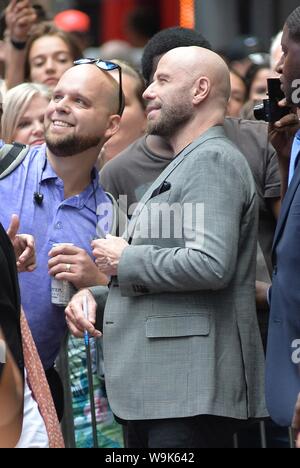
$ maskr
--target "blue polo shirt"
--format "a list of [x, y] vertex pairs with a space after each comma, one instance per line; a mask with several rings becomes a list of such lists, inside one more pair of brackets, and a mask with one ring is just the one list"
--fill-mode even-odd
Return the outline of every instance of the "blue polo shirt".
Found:
[[[20, 218], [20, 232], [31, 234], [35, 237], [38, 267], [34, 273], [23, 273], [19, 274], [22, 304], [43, 364], [46, 370], [52, 366], [58, 354], [62, 339], [66, 331], [64, 309], [51, 304], [51, 278], [48, 273], [48, 254], [55, 243], [71, 243], [86, 250], [92, 258], [90, 242], [96, 237], [96, 225], [100, 224], [100, 232], [109, 233], [112, 222], [112, 206], [110, 200], [99, 184], [96, 169], [91, 176], [91, 183], [81, 194], [64, 200], [64, 183], [56, 174], [46, 158], [46, 148], [44, 144], [43, 146], [32, 148], [20, 166], [11, 174], [0, 182], [0, 221], [7, 230], [12, 214], [17, 214]], [[40, 192], [43, 196], [43, 203], [39, 205], [33, 201], [34, 192]]]

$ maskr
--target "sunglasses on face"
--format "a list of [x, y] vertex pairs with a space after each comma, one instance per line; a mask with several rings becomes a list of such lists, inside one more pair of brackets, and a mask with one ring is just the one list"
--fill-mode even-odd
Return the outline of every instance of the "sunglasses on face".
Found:
[[99, 59], [83, 58], [78, 60], [74, 61], [74, 66], [80, 65], [93, 64], [103, 71], [107, 71], [109, 72], [114, 70], [118, 70], [119, 74], [119, 106], [118, 115], [122, 115], [125, 106], [122, 85], [122, 71], [121, 67], [117, 64], [112, 62]]

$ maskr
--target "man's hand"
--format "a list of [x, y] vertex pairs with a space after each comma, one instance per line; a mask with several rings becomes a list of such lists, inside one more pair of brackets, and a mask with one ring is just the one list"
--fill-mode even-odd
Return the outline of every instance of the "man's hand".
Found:
[[5, 11], [5, 17], [7, 28], [10, 38], [18, 42], [26, 42], [31, 28], [35, 22], [37, 18], [35, 11], [32, 7], [29, 0], [21, 0], [19, 3], [18, 0], [11, 0], [8, 6]]
[[[96, 322], [96, 316], [97, 304], [92, 294], [88, 289], [80, 290], [76, 295], [74, 295], [71, 301], [65, 310], [66, 317], [66, 321], [70, 330], [71, 334], [78, 338], [83, 338], [85, 330], [87, 331], [91, 337], [98, 338], [102, 336], [101, 332], [96, 330], [94, 326]], [[89, 315], [88, 320], [84, 315], [83, 304], [84, 296], [86, 296], [88, 301], [88, 307]]]
[[295, 409], [292, 425], [293, 429], [297, 432], [296, 446], [299, 450], [300, 446], [300, 393], [299, 393]]
[[108, 279], [105, 275], [100, 272], [95, 264], [85, 250], [74, 246], [65, 245], [54, 248], [48, 253], [51, 258], [48, 264], [49, 268], [49, 274], [59, 280], [67, 281], [73, 284], [78, 289], [85, 288], [97, 285], [107, 285]]
[[129, 244], [122, 238], [107, 235], [107, 239], [102, 239], [96, 240], [92, 242], [93, 254], [96, 259], [96, 264], [101, 272], [102, 272], [109, 276], [117, 276], [119, 262], [123, 252]]
[[[274, 123], [269, 125], [269, 135], [270, 141], [277, 152], [279, 158], [289, 165], [291, 151], [293, 142], [296, 132], [300, 129], [299, 120], [296, 109], [291, 109], [291, 113], [285, 116], [280, 120]], [[286, 98], [279, 102], [279, 104], [282, 107], [287, 106]]]
[[36, 262], [36, 254], [34, 237], [30, 235], [23, 234], [19, 235], [17, 233], [19, 229], [19, 219], [17, 215], [12, 215], [11, 223], [7, 231], [7, 233], [13, 245], [17, 261], [18, 272], [31, 272], [35, 270], [37, 265]]
[[[296, 133], [300, 128], [298, 115], [296, 109], [291, 109], [291, 113], [285, 116], [279, 121], [269, 125], [269, 138], [277, 153], [279, 165], [281, 181], [281, 198], [283, 199], [288, 188], [288, 180], [290, 159], [293, 142]], [[288, 105], [286, 99], [279, 102], [280, 107]]]

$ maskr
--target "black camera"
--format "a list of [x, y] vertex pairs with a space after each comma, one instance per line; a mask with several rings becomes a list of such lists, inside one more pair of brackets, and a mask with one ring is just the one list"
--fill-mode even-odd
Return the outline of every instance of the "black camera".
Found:
[[285, 96], [281, 88], [281, 84], [280, 79], [275, 78], [271, 78], [267, 80], [268, 86], [268, 99], [264, 99], [262, 103], [255, 106], [253, 112], [256, 120], [262, 120], [266, 122], [273, 123], [279, 120], [283, 117], [291, 112], [289, 107], [280, 107], [278, 104]]

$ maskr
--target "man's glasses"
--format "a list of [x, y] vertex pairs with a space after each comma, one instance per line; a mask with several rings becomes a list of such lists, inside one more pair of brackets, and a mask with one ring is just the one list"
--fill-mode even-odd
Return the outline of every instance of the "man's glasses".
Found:
[[119, 74], [119, 107], [118, 114], [121, 116], [124, 110], [125, 104], [125, 103], [122, 86], [122, 71], [121, 67], [117, 64], [109, 61], [105, 61], [100, 59], [84, 58], [74, 61], [74, 65], [94, 64], [99, 68], [104, 71], [108, 71], [118, 70]]

